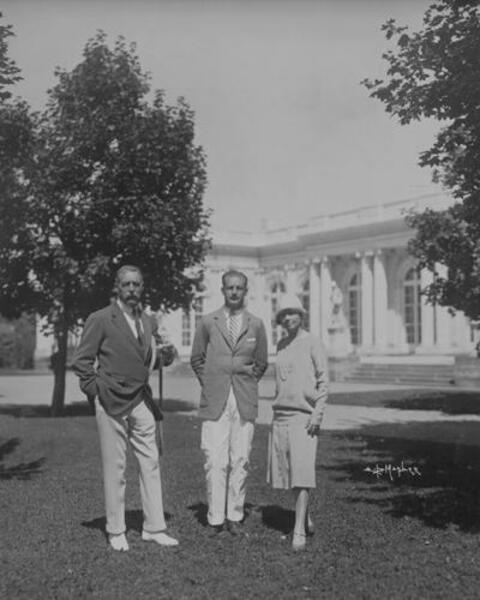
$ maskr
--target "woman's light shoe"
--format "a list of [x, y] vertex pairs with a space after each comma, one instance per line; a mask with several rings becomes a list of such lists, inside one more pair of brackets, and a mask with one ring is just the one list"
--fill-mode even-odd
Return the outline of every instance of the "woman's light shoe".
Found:
[[179, 544], [178, 540], [169, 535], [163, 531], [155, 533], [151, 533], [144, 531], [142, 533], [142, 539], [145, 541], [151, 541], [155, 542], [160, 545], [165, 546], [176, 546]]
[[118, 535], [109, 534], [108, 537], [109, 544], [114, 550], [119, 551], [129, 551], [129, 546], [125, 534], [116, 534]]
[[295, 551], [301, 551], [305, 550], [306, 546], [306, 534], [298, 533], [294, 532], [293, 534], [292, 541], [292, 549]]

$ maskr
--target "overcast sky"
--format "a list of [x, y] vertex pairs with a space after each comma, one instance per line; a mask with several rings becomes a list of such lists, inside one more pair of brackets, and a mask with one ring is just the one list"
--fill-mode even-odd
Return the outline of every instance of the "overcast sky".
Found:
[[196, 113], [197, 142], [205, 148], [208, 161], [208, 187], [204, 202], [214, 209], [213, 225], [220, 229], [257, 229], [264, 218], [282, 223], [299, 222], [313, 216], [395, 201], [436, 191], [428, 171], [417, 166], [419, 152], [431, 145], [437, 124], [423, 123], [402, 127], [385, 112], [382, 104], [370, 98], [359, 82], [364, 78], [382, 76], [386, 67], [380, 56], [388, 47], [380, 26], [391, 16], [418, 29], [425, 8], [431, 3], [422, 0], [108, 0], [2, 0], [3, 23], [13, 25], [16, 37], [10, 44], [10, 53], [21, 69], [25, 79], [17, 88], [17, 93], [27, 99], [35, 109], [44, 107], [47, 89], [55, 83], [53, 72], [57, 65], [70, 71], [80, 60], [85, 41], [103, 28], [112, 43], [119, 34], [136, 43], [142, 67], [151, 72], [153, 87], [164, 89], [170, 102], [183, 95]]

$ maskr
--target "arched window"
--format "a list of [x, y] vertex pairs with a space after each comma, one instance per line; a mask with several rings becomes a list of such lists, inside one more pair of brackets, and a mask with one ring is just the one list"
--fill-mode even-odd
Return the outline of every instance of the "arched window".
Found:
[[406, 333], [406, 339], [408, 344], [413, 345], [421, 344], [421, 297], [420, 293], [421, 289], [419, 272], [417, 268], [412, 268], [407, 271], [404, 280], [404, 318]]
[[361, 288], [360, 275], [357, 273], [351, 277], [348, 287], [348, 320], [350, 333], [351, 343], [354, 346], [359, 346], [362, 342], [361, 319]]
[[278, 308], [279, 299], [281, 295], [285, 293], [286, 289], [284, 283], [280, 281], [279, 283], [278, 281], [271, 284], [270, 288], [271, 308], [271, 322], [272, 342], [275, 346], [277, 343], [279, 338], [278, 334], [279, 330], [275, 319]]
[[300, 295], [299, 293], [299, 298], [304, 309], [306, 313], [304, 319], [303, 324], [307, 332], [310, 328], [310, 281], [308, 277], [304, 281], [302, 287]]

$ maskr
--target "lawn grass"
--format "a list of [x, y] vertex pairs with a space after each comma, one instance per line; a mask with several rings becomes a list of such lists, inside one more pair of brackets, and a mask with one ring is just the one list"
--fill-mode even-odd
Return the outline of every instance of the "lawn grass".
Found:
[[[134, 459], [129, 460], [127, 476], [127, 516], [129, 553], [115, 553], [107, 547], [104, 532], [105, 525], [98, 441], [93, 417], [75, 410], [75, 416], [53, 419], [42, 416], [41, 409], [28, 413], [12, 410], [0, 415], [0, 542], [1, 562], [0, 597], [6, 599], [239, 599], [274, 599], [479, 598], [477, 588], [480, 575], [480, 454], [478, 446], [445, 441], [437, 423], [385, 424], [364, 427], [356, 431], [324, 432], [320, 438], [318, 460], [318, 488], [311, 499], [317, 530], [304, 554], [292, 554], [288, 534], [294, 522], [290, 494], [272, 490], [264, 483], [268, 427], [257, 426], [252, 453], [244, 537], [238, 538], [225, 533], [212, 540], [207, 536], [203, 465], [200, 450], [200, 421], [190, 414], [168, 413], [164, 423], [165, 455], [162, 461], [165, 509], [170, 530], [180, 539], [180, 546], [172, 550], [141, 542], [142, 514]], [[364, 468], [399, 463], [417, 466], [421, 475], [377, 476]], [[427, 435], [429, 427], [437, 428], [435, 437]], [[445, 423], [446, 427], [462, 427], [462, 423]], [[467, 423], [480, 431], [480, 424]]]

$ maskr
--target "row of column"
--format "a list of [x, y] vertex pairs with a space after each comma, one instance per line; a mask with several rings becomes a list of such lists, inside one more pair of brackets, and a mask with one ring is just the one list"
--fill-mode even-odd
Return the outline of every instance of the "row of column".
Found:
[[[367, 350], [376, 349], [384, 349], [386, 345], [387, 319], [387, 278], [383, 255], [377, 252], [370, 255], [360, 255], [361, 304], [360, 309], [362, 337], [362, 348]], [[309, 271], [310, 285], [310, 323], [312, 332], [319, 332], [325, 344], [329, 345], [329, 326], [331, 315], [331, 297], [333, 280], [328, 257], [314, 260], [310, 263]], [[373, 258], [373, 269], [369, 264], [371, 255]], [[344, 299], [343, 311], [347, 308], [347, 303]]]
[[[360, 276], [360, 313], [361, 341], [360, 352], [365, 353], [383, 353], [389, 348], [399, 352], [408, 352], [405, 325], [403, 284], [399, 279], [389, 297], [389, 279], [387, 273], [387, 254], [382, 249], [355, 254]], [[310, 330], [321, 336], [326, 346], [330, 346], [331, 338], [330, 323], [332, 316], [332, 285], [334, 281], [331, 258], [327, 256], [314, 258], [304, 265], [308, 270], [310, 289]], [[459, 328], [460, 332], [456, 334], [454, 330], [454, 323], [446, 308], [427, 304], [422, 298], [421, 303], [421, 344], [416, 348], [416, 352], [424, 353], [448, 351], [452, 344], [452, 340], [457, 334], [459, 347], [465, 345], [465, 324]], [[253, 282], [250, 309], [263, 319], [268, 327], [271, 318], [270, 297], [268, 281], [268, 269], [253, 269]], [[297, 292], [299, 287], [299, 272], [293, 264], [283, 268], [285, 288], [290, 292]], [[205, 306], [206, 310], [212, 310], [221, 303], [219, 270], [218, 277], [213, 277], [214, 281], [210, 281], [210, 287], [218, 287], [214, 302], [215, 306]], [[419, 285], [423, 288], [432, 282], [432, 273], [422, 269]], [[348, 318], [349, 298], [344, 296], [342, 308], [345, 319], [345, 328], [349, 328]], [[344, 293], [348, 293], [349, 281], [338, 282]]]
[[[389, 345], [401, 352], [408, 351], [403, 310], [403, 286], [397, 290], [399, 295], [389, 307], [388, 294], [388, 283], [385, 253], [379, 250], [355, 255], [359, 261], [360, 285], [361, 351], [366, 352], [384, 353]], [[329, 257], [312, 259], [309, 266], [310, 290], [310, 317], [311, 331], [319, 333], [327, 347], [330, 340], [328, 329], [331, 312], [331, 301], [332, 279]], [[422, 353], [448, 351], [452, 344], [451, 336], [452, 318], [445, 307], [434, 306], [421, 299], [421, 344], [415, 351]], [[432, 272], [422, 269], [420, 283], [422, 289], [432, 282]], [[458, 339], [454, 345], [463, 345], [466, 340]], [[343, 309], [348, 312], [348, 299], [345, 299]]]

